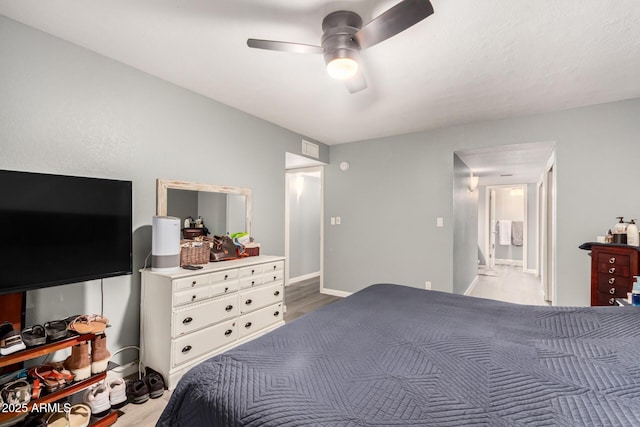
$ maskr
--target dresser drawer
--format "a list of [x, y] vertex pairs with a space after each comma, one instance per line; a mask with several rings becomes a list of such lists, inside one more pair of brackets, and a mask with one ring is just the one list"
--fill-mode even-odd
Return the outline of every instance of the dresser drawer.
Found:
[[274, 270], [276, 271], [266, 272], [263, 275], [263, 283], [266, 284], [282, 281], [284, 278], [284, 270]]
[[208, 328], [180, 337], [172, 341], [172, 366], [174, 367], [228, 344], [232, 343], [238, 339], [238, 332], [236, 324], [236, 319], [232, 319]]
[[173, 287], [174, 291], [176, 291], [198, 287], [205, 286], [210, 283], [210, 274], [205, 274], [178, 279], [173, 280]]
[[239, 283], [237, 279], [233, 279], [235, 280], [214, 284], [209, 286], [209, 293], [210, 297], [214, 297], [222, 295], [231, 293], [237, 291], [239, 288]]
[[264, 286], [240, 293], [240, 313], [246, 313], [275, 303], [282, 302], [283, 298], [283, 283], [277, 283], [279, 284]]
[[263, 266], [260, 264], [257, 265], [240, 268], [240, 273], [239, 273], [241, 278], [260, 276], [263, 272]]
[[239, 274], [239, 269], [230, 269], [232, 270], [227, 270], [216, 272], [209, 274], [211, 284], [222, 283], [226, 282], [233, 281], [238, 278]]
[[598, 263], [598, 272], [608, 274], [619, 276], [623, 276], [630, 277], [630, 270], [629, 266], [625, 265], [621, 265], [605, 263]]
[[264, 274], [268, 274], [279, 270], [284, 270], [284, 261], [275, 261], [275, 262], [263, 264], [263, 272]]
[[269, 326], [282, 320], [283, 319], [282, 306], [282, 302], [268, 307], [260, 309], [240, 317], [238, 326], [240, 338], [261, 330]]
[[[606, 293], [598, 292], [598, 304], [596, 305], [603, 306], [615, 306], [616, 304], [615, 300], [620, 297], [613, 296]], [[625, 293], [625, 297], [626, 299], [626, 295]]]
[[605, 274], [600, 273], [598, 276], [598, 290], [601, 292], [605, 292], [609, 293], [612, 288], [618, 289], [624, 292], [625, 297], [627, 292], [631, 290], [632, 282], [632, 277], [616, 276]]
[[226, 296], [200, 303], [191, 305], [174, 311], [172, 324], [173, 326], [172, 337], [177, 337], [233, 317], [237, 316], [239, 312], [238, 305], [238, 295], [235, 294]]
[[255, 276], [242, 278], [240, 280], [240, 288], [242, 289], [246, 289], [261, 285], [263, 284], [263, 277], [264, 276], [260, 275], [259, 276]]
[[612, 253], [598, 253], [598, 263], [604, 263], [609, 265], [624, 266], [630, 266], [630, 255], [624, 255]]
[[173, 305], [178, 306], [200, 301], [210, 298], [210, 290], [208, 286], [204, 286], [202, 287], [198, 287], [181, 291], [175, 292], [173, 296]]

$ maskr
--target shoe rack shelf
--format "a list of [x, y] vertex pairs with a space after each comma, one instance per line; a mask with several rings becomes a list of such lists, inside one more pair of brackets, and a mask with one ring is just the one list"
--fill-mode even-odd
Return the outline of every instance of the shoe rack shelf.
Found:
[[[94, 334], [83, 334], [69, 337], [62, 340], [31, 348], [5, 356], [0, 356], [0, 368], [12, 365], [46, 355], [62, 349], [67, 348], [82, 342], [90, 341], [94, 338]], [[103, 372], [92, 376], [85, 380], [73, 383], [61, 389], [43, 396], [29, 402], [28, 407], [34, 405], [52, 403], [63, 398], [76, 393], [90, 386], [106, 379], [107, 373]], [[114, 424], [117, 420], [119, 412], [115, 411], [91, 424], [92, 427], [105, 427]], [[4, 412], [0, 412], [0, 424], [19, 415], [19, 413]]]

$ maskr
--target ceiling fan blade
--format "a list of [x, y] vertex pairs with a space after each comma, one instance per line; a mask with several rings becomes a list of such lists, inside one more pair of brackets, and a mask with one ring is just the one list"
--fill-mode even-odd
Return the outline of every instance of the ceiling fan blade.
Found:
[[367, 24], [354, 35], [354, 38], [359, 45], [361, 49], [365, 49], [383, 41], [403, 31], [419, 22], [434, 13], [433, 7], [429, 0], [403, 0], [377, 17]]
[[247, 44], [249, 47], [269, 50], [297, 53], [307, 53], [311, 54], [322, 53], [325, 51], [322, 47], [318, 46], [288, 42], [254, 39], [248, 39]]
[[345, 81], [345, 85], [349, 92], [353, 94], [363, 90], [367, 88], [367, 84], [366, 80], [362, 71], [358, 71], [355, 76]]

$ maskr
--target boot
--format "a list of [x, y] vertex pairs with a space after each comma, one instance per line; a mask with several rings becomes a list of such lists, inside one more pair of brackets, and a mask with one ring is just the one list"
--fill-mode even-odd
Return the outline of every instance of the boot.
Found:
[[106, 342], [106, 335], [102, 334], [97, 334], [91, 342], [91, 373], [94, 374], [106, 371], [107, 369], [109, 360], [111, 355], [107, 349]]
[[88, 378], [92, 375], [88, 349], [88, 343], [85, 341], [73, 346], [71, 355], [64, 361], [64, 367], [75, 375], [75, 380], [80, 381]]

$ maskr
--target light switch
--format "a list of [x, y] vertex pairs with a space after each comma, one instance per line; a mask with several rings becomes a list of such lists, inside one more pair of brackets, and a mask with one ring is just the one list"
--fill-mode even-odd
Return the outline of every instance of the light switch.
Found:
[[335, 225], [336, 223], [336, 219], [335, 217], [331, 217], [330, 219], [330, 223], [331, 225]]
[[338, 216], [336, 218], [336, 225], [340, 225], [341, 223], [341, 218], [342, 217]]
[[444, 225], [444, 221], [443, 217], [437, 217], [437, 227], [443, 227]]

